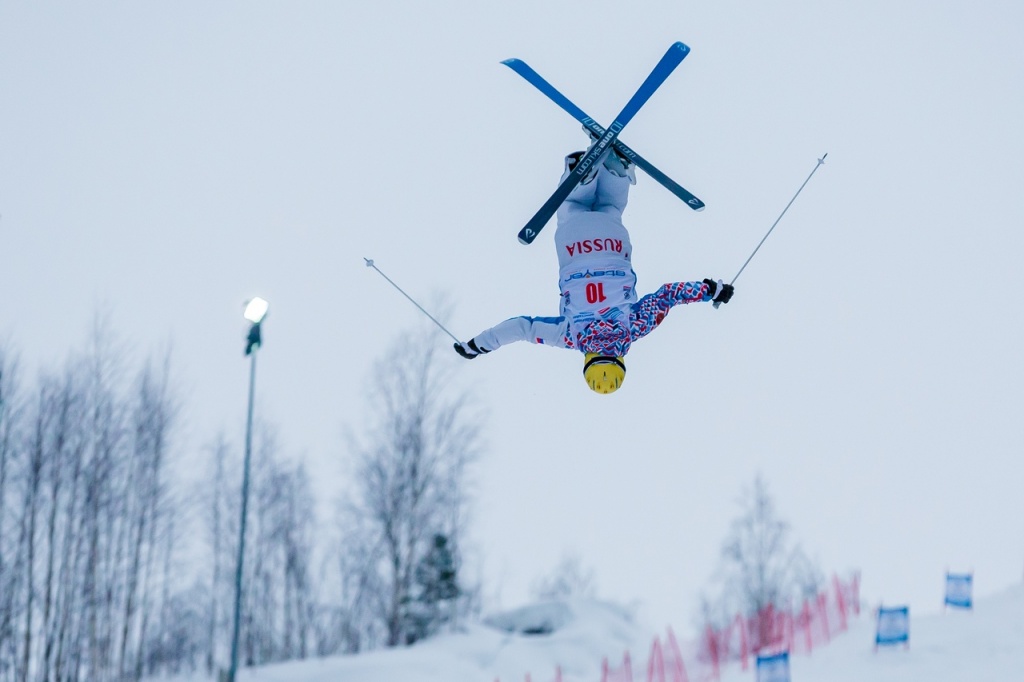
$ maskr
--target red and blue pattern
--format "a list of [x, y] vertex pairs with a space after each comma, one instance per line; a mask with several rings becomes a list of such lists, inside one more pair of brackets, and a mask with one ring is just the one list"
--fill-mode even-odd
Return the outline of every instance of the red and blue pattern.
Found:
[[677, 305], [710, 300], [707, 285], [702, 282], [678, 282], [664, 285], [655, 292], [644, 297], [631, 307], [630, 319], [631, 323], [631, 338], [636, 340], [645, 336], [655, 329], [664, 319], [671, 308]]
[[659, 326], [673, 306], [710, 300], [707, 285], [702, 282], [678, 282], [664, 285], [655, 292], [647, 295], [631, 306], [628, 320], [600, 319], [589, 323], [576, 333], [571, 326], [562, 340], [565, 346], [586, 353], [596, 353], [608, 356], [625, 356], [633, 342], [643, 337]]

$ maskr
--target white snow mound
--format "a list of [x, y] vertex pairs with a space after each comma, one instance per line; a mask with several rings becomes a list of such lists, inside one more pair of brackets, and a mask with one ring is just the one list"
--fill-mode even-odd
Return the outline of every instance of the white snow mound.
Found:
[[600, 680], [602, 661], [606, 656], [613, 665], [619, 665], [626, 650], [646, 656], [655, 629], [637, 622], [628, 609], [610, 603], [590, 600], [569, 600], [538, 603], [487, 617], [484, 624], [469, 625], [464, 632], [435, 637], [408, 648], [367, 652], [363, 654], [264, 666], [254, 670], [239, 670], [239, 682], [448, 682], [464, 680], [468, 682], [524, 682], [527, 672], [535, 682], [555, 680], [556, 667], [560, 666], [565, 682]]

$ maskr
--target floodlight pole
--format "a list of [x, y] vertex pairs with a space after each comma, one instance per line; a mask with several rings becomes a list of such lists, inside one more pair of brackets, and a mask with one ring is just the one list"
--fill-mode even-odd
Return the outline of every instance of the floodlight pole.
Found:
[[235, 595], [233, 629], [230, 666], [227, 677], [227, 682], [235, 682], [238, 666], [242, 588], [248, 501], [250, 482], [250, 468], [252, 444], [252, 430], [254, 406], [254, 392], [256, 368], [256, 352], [261, 344], [260, 322], [254, 322], [249, 333], [245, 352], [250, 358], [250, 375], [244, 458], [240, 527], [235, 582]]

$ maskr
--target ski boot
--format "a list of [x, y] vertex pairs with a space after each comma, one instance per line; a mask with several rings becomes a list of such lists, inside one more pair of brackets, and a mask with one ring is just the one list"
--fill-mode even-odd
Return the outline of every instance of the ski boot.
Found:
[[[636, 181], [635, 168], [634, 164], [613, 145], [611, 152], [606, 155], [603, 162], [606, 169], [618, 177], [628, 177], [631, 185], [635, 185]], [[591, 129], [584, 125], [583, 130], [587, 133], [591, 140], [591, 145], [599, 139]]]

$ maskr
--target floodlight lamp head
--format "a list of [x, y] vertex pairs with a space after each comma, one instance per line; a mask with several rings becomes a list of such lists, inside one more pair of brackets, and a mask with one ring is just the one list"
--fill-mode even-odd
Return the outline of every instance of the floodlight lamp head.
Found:
[[246, 304], [244, 315], [245, 319], [255, 324], [261, 323], [266, 316], [269, 306], [267, 301], [259, 297], [255, 297]]

